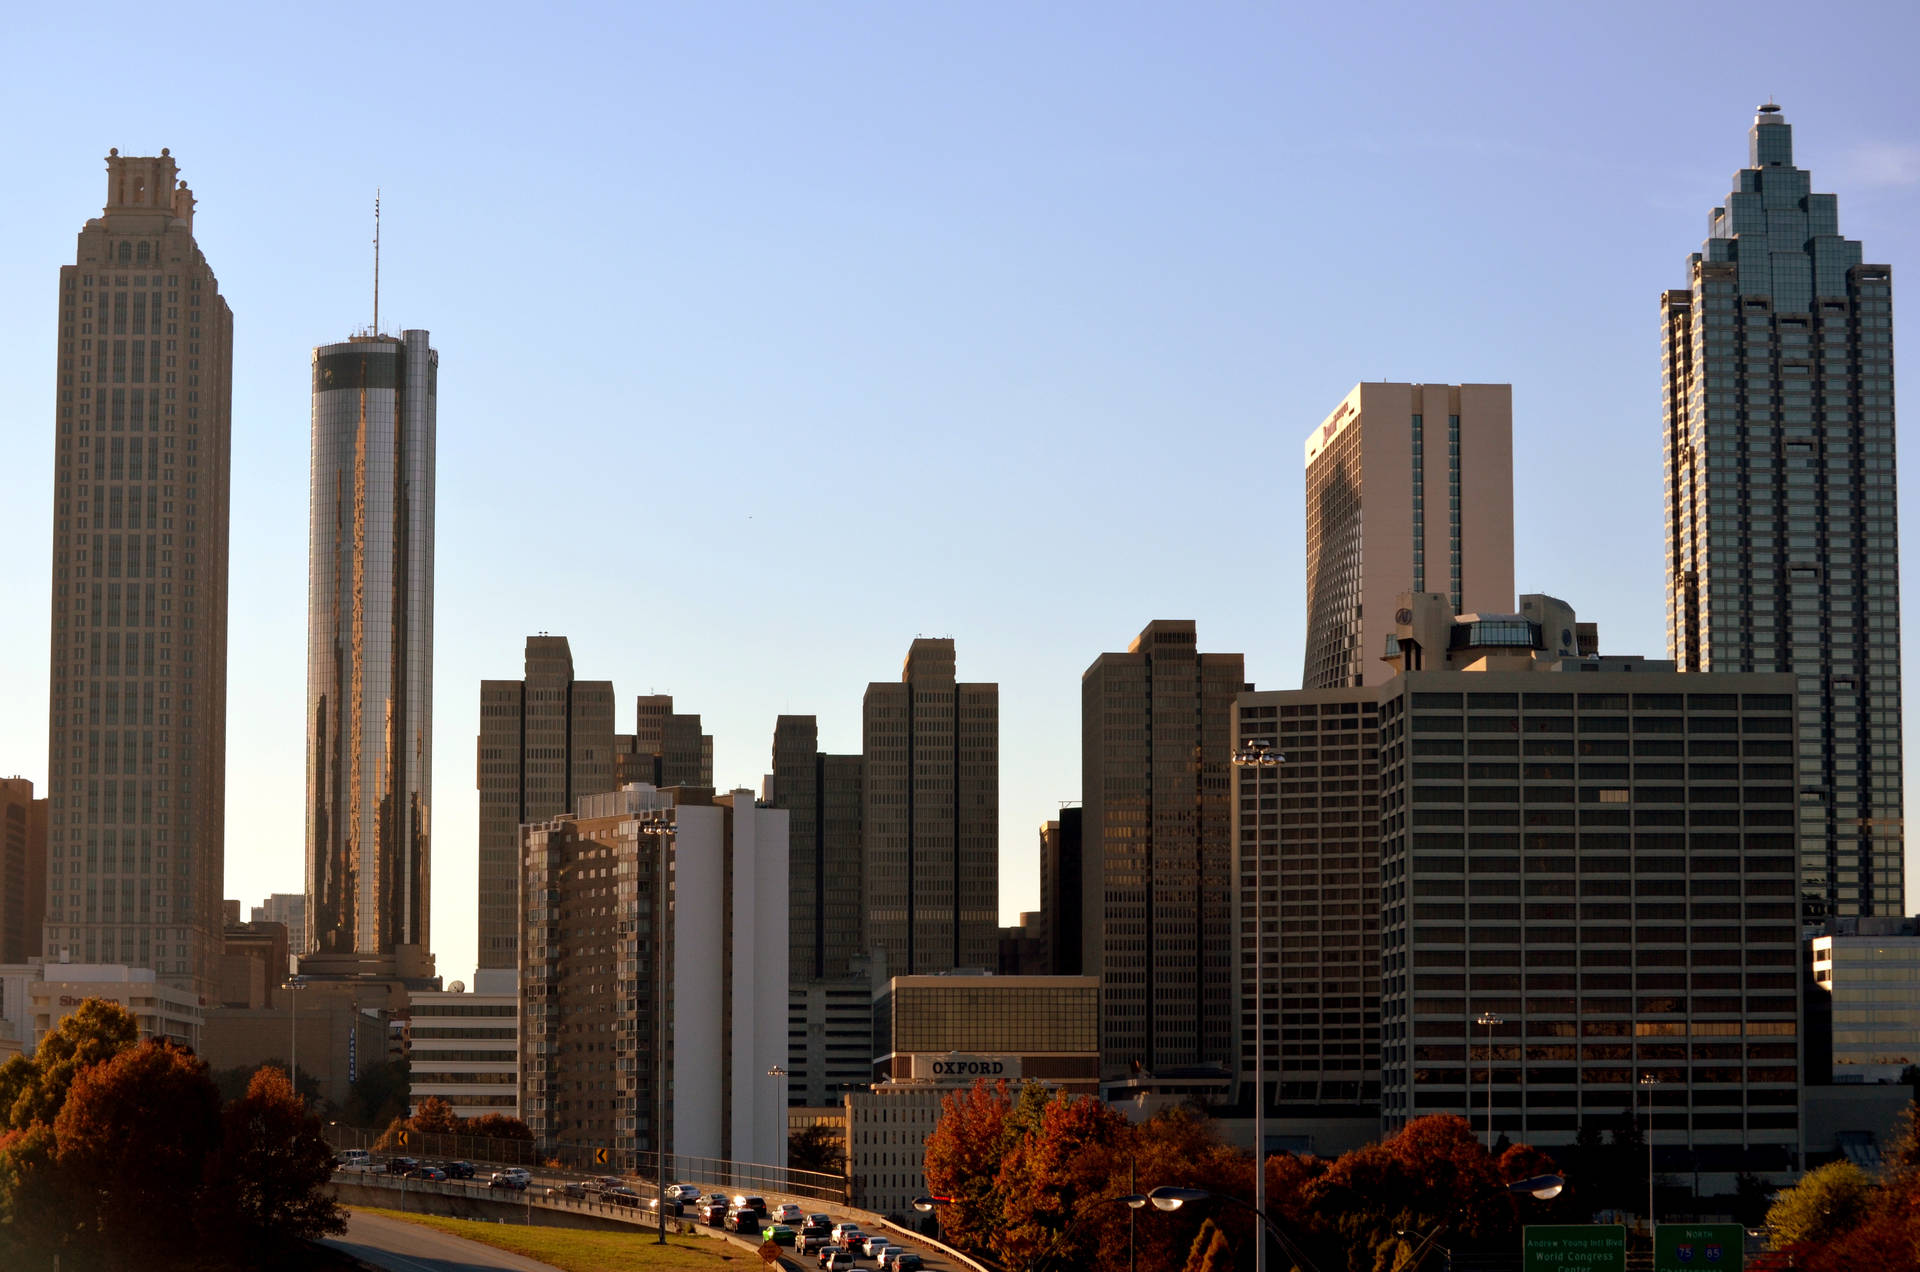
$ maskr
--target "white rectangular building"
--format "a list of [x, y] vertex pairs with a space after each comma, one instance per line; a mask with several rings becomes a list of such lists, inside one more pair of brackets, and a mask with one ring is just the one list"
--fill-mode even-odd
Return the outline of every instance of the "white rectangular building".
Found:
[[410, 1107], [415, 1112], [422, 1100], [435, 1096], [450, 1105], [458, 1117], [469, 1118], [489, 1114], [519, 1117], [518, 973], [510, 970], [484, 969], [476, 972], [472, 993], [456, 982], [445, 991], [414, 991], [409, 994], [408, 1048], [410, 1065]]

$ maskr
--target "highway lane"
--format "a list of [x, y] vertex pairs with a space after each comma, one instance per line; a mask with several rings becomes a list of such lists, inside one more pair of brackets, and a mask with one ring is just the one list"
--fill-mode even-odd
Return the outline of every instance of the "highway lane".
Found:
[[429, 1227], [362, 1212], [349, 1212], [349, 1227], [345, 1236], [327, 1239], [324, 1244], [374, 1266], [394, 1272], [558, 1272], [551, 1265], [447, 1234]]

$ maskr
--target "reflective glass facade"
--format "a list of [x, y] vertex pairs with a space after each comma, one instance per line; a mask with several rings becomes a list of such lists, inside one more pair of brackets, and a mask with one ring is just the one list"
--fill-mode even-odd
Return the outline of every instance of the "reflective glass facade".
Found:
[[1861, 244], [1840, 237], [1835, 195], [1811, 193], [1809, 174], [1793, 165], [1791, 130], [1774, 105], [1763, 106], [1749, 134], [1750, 156], [1725, 204], [1711, 211], [1707, 243], [1689, 259], [1690, 287], [1662, 297], [1669, 649], [1682, 671], [1792, 672], [1797, 678], [1800, 755], [1797, 776], [1804, 915], [1900, 915], [1905, 909], [1891, 285], [1889, 267], [1862, 263]]
[[313, 368], [307, 727], [307, 871], [309, 950], [320, 953], [388, 954], [401, 945], [428, 946], [432, 741], [433, 550], [437, 355], [423, 330], [408, 330], [399, 338], [375, 335], [314, 349]]
[[78, 235], [76, 262], [60, 269], [50, 661], [48, 882], [43, 944], [46, 957], [150, 967], [161, 981], [206, 998], [214, 992], [222, 928], [232, 315], [191, 232], [195, 200], [165, 150], [157, 157], [108, 156], [108, 202]]

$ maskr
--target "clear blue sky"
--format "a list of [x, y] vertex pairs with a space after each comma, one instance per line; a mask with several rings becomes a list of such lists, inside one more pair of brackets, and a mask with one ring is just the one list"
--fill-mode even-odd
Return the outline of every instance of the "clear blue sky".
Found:
[[55, 279], [105, 192], [102, 155], [172, 150], [200, 201], [196, 230], [236, 314], [227, 894], [248, 900], [301, 886], [309, 350], [369, 322], [371, 195], [385, 188], [384, 323], [430, 328], [441, 358], [433, 923], [442, 972], [464, 978], [473, 967], [477, 681], [518, 675], [525, 634], [569, 635], [582, 676], [615, 680], [629, 722], [632, 694], [670, 691], [715, 734], [717, 780], [757, 787], [778, 712], [817, 713], [828, 749], [857, 751], [864, 684], [893, 677], [914, 634], [954, 635], [963, 677], [1002, 685], [1002, 911], [1037, 904], [1035, 827], [1078, 793], [1079, 673], [1157, 616], [1197, 619], [1203, 648], [1241, 651], [1261, 688], [1297, 686], [1304, 629], [1301, 440], [1359, 379], [1514, 384], [1519, 587], [1564, 595], [1617, 652], [1663, 653], [1658, 293], [1676, 285], [1739, 165], [1755, 103], [1774, 95], [1795, 127], [1797, 153], [1873, 262], [1920, 264], [1920, 24], [1915, 7], [1770, 5], [799, 4], [638, 6], [36, 6], [12, 10], [0, 55], [0, 107], [11, 122], [0, 246], [0, 769], [45, 781]]

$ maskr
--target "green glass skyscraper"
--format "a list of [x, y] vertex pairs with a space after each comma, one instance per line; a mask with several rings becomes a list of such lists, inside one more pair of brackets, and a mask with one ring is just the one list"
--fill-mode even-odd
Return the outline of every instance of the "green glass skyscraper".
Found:
[[1775, 103], [1761, 106], [1749, 135], [1749, 162], [1723, 206], [1712, 209], [1704, 250], [1689, 257], [1690, 289], [1665, 292], [1662, 303], [1665, 416], [1664, 456], [1669, 650], [1683, 671], [1792, 672], [1798, 677], [1797, 806], [1741, 809], [1747, 827], [1798, 825], [1804, 915], [1904, 915], [1899, 618], [1890, 267], [1863, 263], [1861, 243], [1840, 236], [1835, 195], [1810, 192], [1810, 174], [1793, 164], [1792, 131]]

